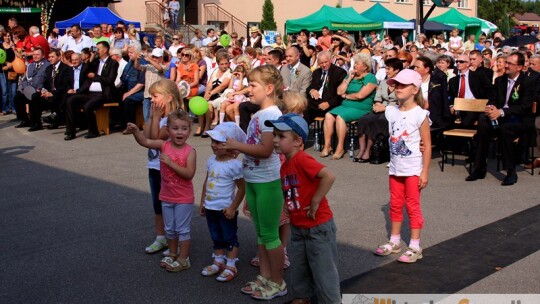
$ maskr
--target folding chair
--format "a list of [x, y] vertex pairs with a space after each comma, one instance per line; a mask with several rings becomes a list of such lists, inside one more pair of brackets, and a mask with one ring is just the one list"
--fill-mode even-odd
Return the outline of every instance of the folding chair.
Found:
[[[448, 141], [451, 137], [455, 137], [465, 139], [471, 142], [477, 131], [468, 129], [456, 129], [445, 130], [443, 133], [442, 158], [441, 171], [444, 171], [444, 166], [448, 159]], [[464, 112], [476, 112], [483, 113], [487, 104], [488, 99], [475, 99], [455, 98], [454, 103], [454, 110]], [[452, 148], [452, 160], [451, 165], [454, 166], [455, 156], [455, 152]], [[471, 172], [472, 168], [472, 161], [470, 161], [469, 172]], [[469, 159], [473, 159], [470, 156]]]

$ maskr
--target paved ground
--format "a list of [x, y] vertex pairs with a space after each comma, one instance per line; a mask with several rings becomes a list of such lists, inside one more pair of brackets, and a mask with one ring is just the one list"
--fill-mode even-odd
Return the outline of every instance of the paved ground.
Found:
[[[211, 261], [211, 243], [204, 218], [194, 216], [192, 228], [193, 246], [191, 256], [193, 269], [177, 274], [168, 273], [158, 266], [160, 255], [145, 255], [143, 249], [153, 238], [152, 212], [145, 166], [146, 150], [138, 146], [132, 137], [117, 133], [90, 140], [81, 137], [68, 143], [63, 140], [63, 129], [34, 132], [13, 128], [12, 116], [0, 117], [0, 158], [2, 191], [0, 195], [0, 297], [3, 303], [109, 303], [113, 302], [146, 303], [243, 303], [252, 301], [238, 292], [241, 285], [256, 275], [256, 269], [247, 263], [256, 251], [253, 225], [243, 215], [239, 221], [241, 248], [238, 279], [226, 284], [200, 276], [200, 270]], [[467, 172], [461, 161], [442, 172], [438, 169], [439, 157], [432, 161], [430, 183], [422, 196], [426, 222], [422, 242], [428, 263], [430, 247], [440, 249], [443, 244], [480, 244], [465, 238], [467, 233], [489, 224], [503, 223], [504, 219], [522, 211], [530, 217], [526, 222], [514, 224], [515, 233], [507, 235], [504, 226], [480, 235], [478, 242], [497, 243], [511, 238], [511, 246], [489, 247], [490, 255], [509, 263], [500, 270], [479, 271], [469, 265], [482, 262], [487, 251], [480, 246], [451, 247], [434, 267], [439, 275], [456, 273], [450, 270], [456, 257], [465, 262], [461, 273], [470, 277], [465, 288], [451, 292], [472, 293], [540, 293], [540, 258], [538, 236], [540, 221], [529, 219], [540, 201], [539, 176], [518, 172], [519, 182], [511, 187], [500, 187], [501, 173], [491, 171], [485, 180], [469, 183], [463, 182]], [[322, 159], [339, 177], [329, 195], [338, 228], [339, 271], [342, 280], [349, 283], [362, 274], [369, 280], [371, 274], [383, 271], [388, 278], [397, 278], [392, 266], [396, 256], [382, 258], [372, 255], [372, 249], [387, 238], [387, 168], [383, 165], [355, 164], [346, 159], [335, 161]], [[210, 155], [209, 140], [191, 137], [190, 142], [198, 151], [198, 170], [194, 180], [196, 194], [200, 193], [204, 175], [204, 163]], [[424, 284], [434, 278], [424, 276], [418, 265], [404, 265], [419, 271], [417, 277], [403, 277], [394, 284], [415, 291], [415, 284]], [[347, 292], [379, 293], [389, 289], [385, 280], [371, 289], [348, 287]], [[521, 257], [513, 251], [524, 244], [533, 252]], [[280, 303], [287, 299], [278, 299], [271, 303]]]

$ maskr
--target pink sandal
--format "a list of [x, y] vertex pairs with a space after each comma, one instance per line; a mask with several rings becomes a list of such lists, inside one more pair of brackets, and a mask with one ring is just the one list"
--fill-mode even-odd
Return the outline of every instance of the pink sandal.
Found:
[[225, 266], [225, 268], [216, 279], [217, 281], [222, 282], [228, 282], [234, 279], [237, 275], [237, 267]]
[[255, 267], [259, 267], [260, 265], [260, 260], [258, 255], [255, 256], [255, 257], [251, 259], [250, 264]]

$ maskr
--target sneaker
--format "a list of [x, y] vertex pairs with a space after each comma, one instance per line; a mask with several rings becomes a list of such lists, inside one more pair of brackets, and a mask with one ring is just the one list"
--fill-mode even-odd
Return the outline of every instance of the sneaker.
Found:
[[179, 258], [171, 264], [166, 266], [166, 270], [170, 272], [180, 272], [184, 270], [189, 269], [191, 266], [190, 262], [189, 257], [184, 260], [180, 258]]
[[164, 249], [165, 248], [167, 248], [166, 240], [161, 241], [156, 239], [152, 244], [145, 248], [145, 252], [148, 254], [153, 254], [158, 252]]

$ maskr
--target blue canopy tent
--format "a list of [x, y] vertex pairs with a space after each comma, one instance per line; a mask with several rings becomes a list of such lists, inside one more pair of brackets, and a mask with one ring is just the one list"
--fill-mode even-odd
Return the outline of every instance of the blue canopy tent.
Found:
[[87, 7], [84, 11], [72, 18], [64, 21], [59, 21], [55, 23], [55, 27], [61, 29], [65, 29], [77, 24], [84, 29], [92, 28], [93, 26], [98, 25], [104, 23], [111, 24], [115, 24], [119, 21], [122, 21], [127, 24], [134, 24], [135, 28], [140, 28], [140, 22], [130, 21], [123, 19], [110, 10], [108, 7]]

